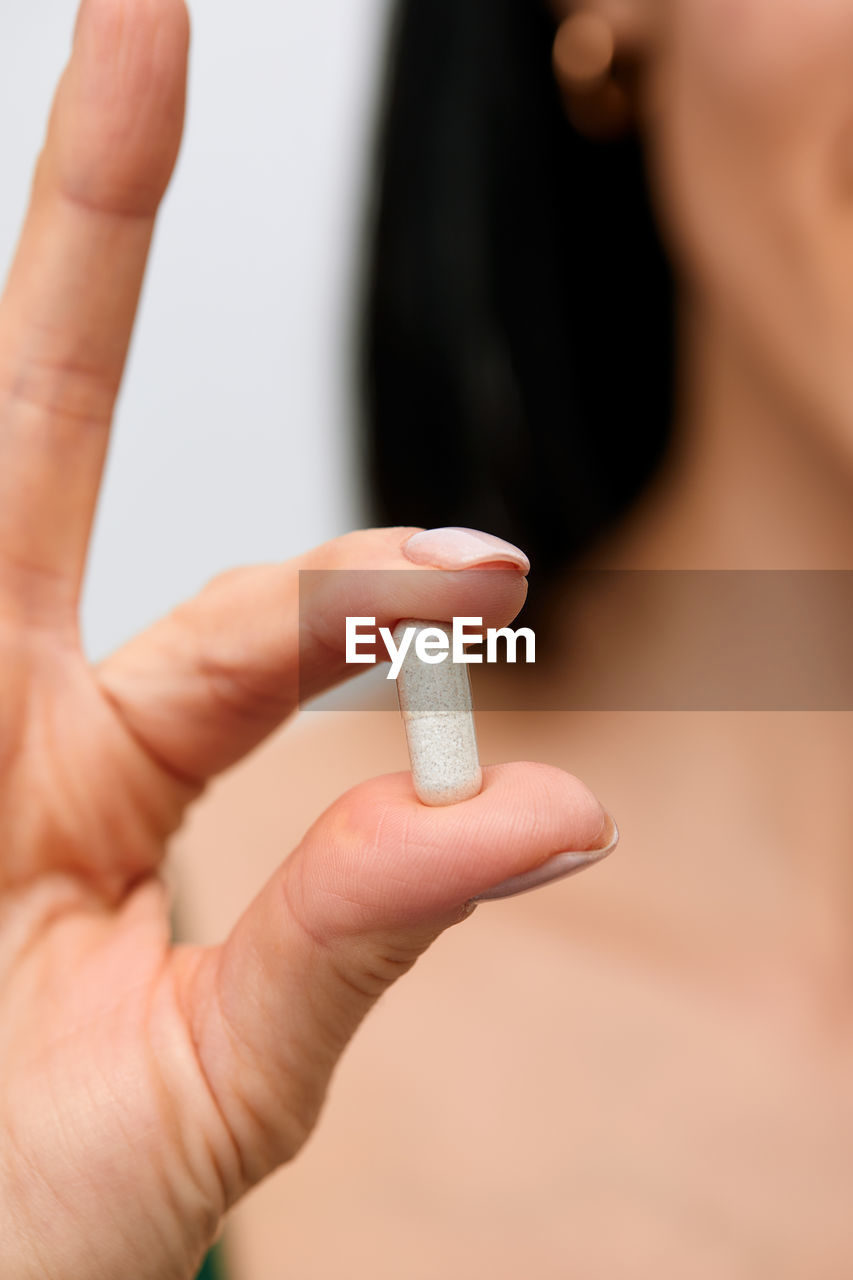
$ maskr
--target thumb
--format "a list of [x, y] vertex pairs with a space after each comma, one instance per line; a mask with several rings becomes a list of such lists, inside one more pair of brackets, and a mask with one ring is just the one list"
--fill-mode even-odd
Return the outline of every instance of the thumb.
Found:
[[377, 998], [403, 973], [444, 929], [470, 916], [472, 899], [547, 862], [558, 853], [612, 848], [612, 823], [590, 791], [573, 776], [544, 765], [516, 764], [487, 768], [482, 793], [466, 802], [444, 808], [426, 808], [414, 798], [409, 774], [389, 775], [354, 788], [327, 810], [245, 913], [224, 946], [204, 952], [190, 992], [190, 1015], [199, 1058], [237, 1158], [219, 1163], [240, 1169], [239, 1182], [225, 1188], [230, 1202], [297, 1151], [315, 1124], [333, 1068], [351, 1035]]

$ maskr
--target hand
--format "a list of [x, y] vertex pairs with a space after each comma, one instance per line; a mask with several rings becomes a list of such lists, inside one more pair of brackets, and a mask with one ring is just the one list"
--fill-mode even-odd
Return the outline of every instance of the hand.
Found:
[[[348, 1038], [373, 1002], [444, 928], [464, 918], [471, 897], [563, 850], [595, 847], [603, 812], [581, 783], [555, 770], [528, 764], [490, 769], [482, 795], [450, 809], [427, 810], [415, 800], [407, 773], [356, 787], [323, 815], [257, 898], [223, 946], [209, 949], [171, 945], [165, 889], [158, 875], [168, 837], [209, 778], [247, 752], [293, 709], [296, 699], [298, 569], [303, 568], [408, 568], [406, 599], [374, 585], [360, 608], [391, 626], [401, 617], [481, 613], [489, 626], [508, 623], [522, 603], [526, 586], [521, 573], [461, 574], [410, 565], [400, 551], [411, 529], [351, 534], [293, 563], [230, 573], [94, 671], [86, 664], [78, 643], [77, 602], [102, 463], [155, 216], [176, 156], [182, 125], [188, 28], [182, 0], [83, 0], [72, 58], [58, 90], [25, 228], [0, 311], [0, 703], [0, 1274], [9, 1280], [185, 1279], [192, 1275], [230, 1203], [301, 1146], [316, 1119], [330, 1074]], [[327, 624], [339, 603], [320, 594], [314, 604], [302, 667], [316, 690], [345, 673]]]

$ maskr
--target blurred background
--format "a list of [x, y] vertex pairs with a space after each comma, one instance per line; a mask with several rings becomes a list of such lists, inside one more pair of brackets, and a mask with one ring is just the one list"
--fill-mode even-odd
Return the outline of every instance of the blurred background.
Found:
[[[90, 562], [83, 618], [86, 648], [96, 659], [197, 589], [212, 575], [235, 564], [285, 558], [363, 522], [355, 480], [351, 340], [372, 128], [380, 82], [388, 0], [327, 0], [322, 4], [208, 1], [192, 8], [193, 40], [187, 125], [181, 157], [162, 210], [115, 427]], [[0, 147], [4, 173], [0, 203], [0, 262], [5, 273], [18, 233], [56, 79], [67, 58], [77, 0], [34, 0], [4, 9], [0, 47]]]

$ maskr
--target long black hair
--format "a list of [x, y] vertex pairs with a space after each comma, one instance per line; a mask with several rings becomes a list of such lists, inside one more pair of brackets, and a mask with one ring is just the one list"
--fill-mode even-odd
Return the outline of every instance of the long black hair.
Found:
[[376, 200], [369, 244], [362, 347], [366, 463], [375, 519], [384, 524], [473, 525], [506, 537], [528, 550], [538, 571], [555, 572], [619, 518], [642, 490], [663, 456], [670, 432], [672, 393], [672, 285], [652, 216], [639, 140], [588, 141], [569, 125], [551, 67], [555, 25], [542, 0], [398, 0], [377, 152]]

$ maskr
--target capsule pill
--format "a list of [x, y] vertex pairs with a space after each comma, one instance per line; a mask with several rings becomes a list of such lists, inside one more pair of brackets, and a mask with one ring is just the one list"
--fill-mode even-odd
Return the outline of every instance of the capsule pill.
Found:
[[[410, 629], [411, 637], [397, 680], [398, 699], [405, 728], [414, 787], [420, 802], [432, 806], [448, 805], [473, 797], [481, 791], [483, 781], [477, 746], [468, 665], [452, 661], [452, 631], [442, 623], [410, 620], [399, 624], [394, 633], [395, 645], [403, 643], [406, 630]], [[443, 661], [425, 662], [418, 653], [418, 638], [424, 631], [432, 634], [423, 638], [430, 643], [434, 653], [441, 648], [441, 637], [447, 637], [446, 655]]]

